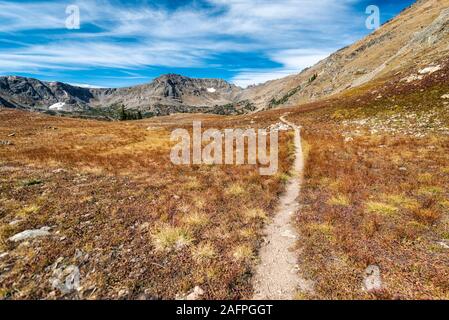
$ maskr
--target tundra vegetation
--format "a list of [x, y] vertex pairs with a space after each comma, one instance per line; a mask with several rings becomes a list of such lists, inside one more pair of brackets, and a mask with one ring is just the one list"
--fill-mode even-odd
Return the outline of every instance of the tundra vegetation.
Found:
[[[261, 176], [256, 165], [173, 165], [170, 160], [170, 151], [174, 143], [170, 141], [170, 133], [175, 128], [183, 127], [192, 130], [192, 115], [182, 115], [136, 121], [106, 122], [56, 117], [10, 109], [0, 109], [0, 136], [10, 136], [14, 144], [0, 147], [0, 254], [8, 253], [0, 259], [0, 296], [5, 299], [38, 298], [82, 298], [87, 299], [110, 298], [115, 299], [126, 298], [171, 299], [182, 297], [198, 285], [204, 293], [202, 298], [223, 299], [246, 298], [252, 296], [251, 271], [256, 261], [258, 247], [263, 239], [262, 228], [273, 212], [278, 195], [282, 190], [292, 159], [286, 146], [292, 137], [286, 132], [279, 132], [279, 172], [272, 176]], [[77, 266], [80, 276], [80, 286], [68, 293], [51, 286], [57, 269]], [[195, 116], [203, 122], [204, 129], [245, 128], [250, 124], [251, 118], [211, 116]], [[43, 227], [49, 227], [49, 235], [20, 242], [9, 241], [11, 237], [25, 230], [35, 230]], [[262, 119], [256, 125], [264, 129], [271, 124], [271, 119]]]
[[[303, 107], [304, 112], [292, 112], [290, 119], [303, 126], [303, 138], [309, 145], [302, 192], [300, 202], [302, 206], [297, 215], [297, 225], [301, 238], [298, 244], [302, 252], [298, 259], [302, 275], [314, 281], [314, 292], [298, 293], [298, 298], [319, 299], [449, 299], [449, 187], [449, 102], [442, 97], [449, 91], [449, 64], [445, 59], [442, 70], [413, 83], [403, 83], [404, 73], [351, 91], [330, 102], [312, 104]], [[377, 265], [381, 271], [382, 288], [369, 292], [362, 290], [363, 271], [370, 265]]]
[[[302, 126], [303, 146], [306, 164], [296, 220], [299, 237], [298, 267], [302, 277], [313, 281], [312, 291], [298, 293], [297, 298], [324, 299], [449, 299], [449, 117], [447, 95], [449, 91], [449, 63], [448, 59], [434, 62], [442, 66], [438, 71], [413, 81], [402, 81], [411, 74], [399, 71], [394, 77], [377, 80], [329, 99], [299, 106], [239, 116], [179, 115], [135, 121], [109, 122], [63, 118], [9, 109], [0, 109], [0, 136], [12, 143], [0, 145], [0, 294], [2, 298], [166, 299], [183, 298], [191, 292], [204, 299], [244, 299], [253, 296], [251, 280], [263, 236], [263, 227], [270, 221], [278, 198], [290, 176], [294, 153], [291, 133], [279, 132], [279, 172], [272, 176], [261, 176], [256, 165], [206, 165], [176, 166], [170, 162], [170, 132], [176, 128], [191, 129], [193, 119], [202, 121], [204, 128], [266, 128], [278, 122], [280, 116], [288, 113], [289, 120]], [[382, 282], [376, 290], [362, 290], [366, 269], [378, 272]], [[27, 230], [39, 230], [43, 236], [18, 242], [10, 241], [11, 237]], [[58, 277], [67, 273], [75, 280], [79, 275], [79, 284], [60, 290]]]

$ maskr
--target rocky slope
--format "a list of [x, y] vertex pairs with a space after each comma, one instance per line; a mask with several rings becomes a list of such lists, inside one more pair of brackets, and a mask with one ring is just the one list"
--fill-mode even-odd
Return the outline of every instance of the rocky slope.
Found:
[[352, 45], [338, 51], [314, 66], [298, 74], [252, 87], [245, 90], [219, 79], [194, 79], [172, 74], [161, 76], [150, 83], [133, 87], [116, 89], [92, 89], [80, 88], [61, 83], [47, 83], [32, 79], [16, 77], [0, 77], [0, 106], [27, 108], [53, 112], [72, 112], [84, 115], [112, 117], [122, 105], [127, 109], [137, 111], [147, 116], [168, 114], [182, 112], [200, 112], [222, 114], [235, 114], [285, 106], [291, 106], [322, 99], [365, 84], [376, 79], [387, 78], [400, 73], [406, 73], [413, 69], [431, 70], [439, 67], [434, 63], [449, 54], [449, 0], [420, 0], [375, 32]]
[[12, 76], [0, 77], [0, 105], [7, 107], [13, 107], [37, 109], [49, 109], [52, 105], [56, 109], [70, 111], [81, 111], [87, 108], [89, 101], [95, 97], [90, 90], [85, 88], [74, 87], [67, 84], [56, 82], [43, 82], [35, 79]]
[[405, 72], [417, 66], [423, 69], [449, 54], [449, 0], [420, 0], [384, 25], [380, 29], [352, 45], [338, 51], [314, 66], [298, 74], [250, 88], [241, 94], [240, 99], [249, 99], [256, 105], [258, 109], [285, 106], [291, 106], [321, 99], [364, 84], [372, 80], [394, 75], [398, 72]]
[[167, 74], [156, 79], [151, 83], [128, 88], [110, 89], [94, 89], [77, 87], [57, 82], [45, 82], [34, 79], [14, 76], [0, 77], [0, 106], [22, 108], [46, 112], [61, 113], [65, 112], [96, 116], [113, 116], [122, 105], [128, 110], [139, 111], [145, 115], [164, 115], [176, 112], [189, 112], [238, 113], [240, 108], [248, 111], [251, 107], [249, 103], [235, 103], [236, 96], [240, 93], [242, 89], [223, 80], [217, 79], [193, 79], [173, 74]]

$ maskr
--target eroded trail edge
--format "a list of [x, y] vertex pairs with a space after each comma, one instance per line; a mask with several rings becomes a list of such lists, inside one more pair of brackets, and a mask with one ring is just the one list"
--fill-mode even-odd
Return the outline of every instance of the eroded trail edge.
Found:
[[299, 208], [298, 198], [302, 179], [304, 164], [303, 151], [301, 143], [301, 136], [300, 127], [286, 120], [284, 115], [280, 120], [291, 127], [294, 131], [295, 159], [293, 167], [294, 175], [288, 182], [285, 191], [281, 197], [273, 220], [265, 229], [266, 239], [259, 253], [260, 259], [260, 263], [256, 268], [253, 282], [254, 288], [253, 300], [292, 300], [297, 292], [308, 287], [307, 281], [298, 275], [298, 269], [297, 260], [299, 256], [295, 249], [296, 242], [298, 241], [298, 235], [294, 226], [293, 217]]

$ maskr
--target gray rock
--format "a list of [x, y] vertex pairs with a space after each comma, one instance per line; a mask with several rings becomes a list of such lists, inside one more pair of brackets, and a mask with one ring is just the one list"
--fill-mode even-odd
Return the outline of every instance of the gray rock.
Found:
[[75, 291], [79, 291], [81, 287], [80, 284], [80, 272], [78, 267], [74, 265], [70, 265], [65, 268], [58, 268], [53, 271], [53, 276], [50, 281], [52, 288], [59, 290], [62, 294], [67, 294], [71, 293]]
[[370, 265], [365, 270], [362, 284], [362, 288], [364, 291], [371, 292], [381, 290], [383, 287], [380, 268], [376, 265]]
[[27, 230], [19, 233], [9, 238], [9, 241], [16, 242], [18, 242], [29, 239], [33, 239], [39, 237], [49, 236], [50, 234], [49, 229], [50, 231], [50, 227], [42, 227], [41, 229], [31, 230]]

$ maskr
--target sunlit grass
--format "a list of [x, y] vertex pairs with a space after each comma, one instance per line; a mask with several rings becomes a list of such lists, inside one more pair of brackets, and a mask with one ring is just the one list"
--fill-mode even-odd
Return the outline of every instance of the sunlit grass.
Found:
[[367, 212], [374, 213], [376, 213], [386, 215], [393, 215], [397, 213], [399, 211], [397, 207], [385, 203], [372, 201], [370, 201], [366, 203], [366, 208]]
[[191, 245], [193, 240], [191, 236], [188, 231], [179, 227], [167, 226], [162, 226], [157, 232], [152, 235], [154, 245], [157, 251], [165, 251], [180, 250], [187, 246]]
[[350, 201], [347, 196], [343, 195], [339, 194], [341, 195], [334, 196], [329, 199], [327, 203], [332, 206], [341, 206], [343, 207], [348, 206], [350, 205]]

